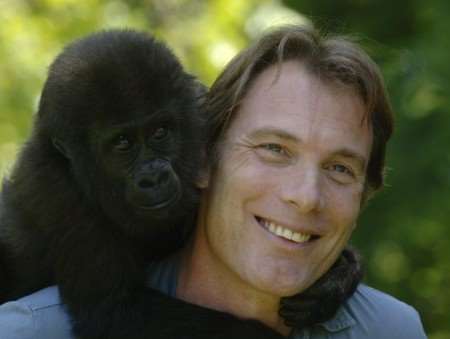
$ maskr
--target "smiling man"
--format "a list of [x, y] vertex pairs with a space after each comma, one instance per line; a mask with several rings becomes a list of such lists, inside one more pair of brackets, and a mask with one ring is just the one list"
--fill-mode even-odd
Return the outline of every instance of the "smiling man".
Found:
[[207, 99], [207, 105], [211, 127], [210, 170], [202, 185], [203, 191], [196, 231], [183, 254], [176, 296], [188, 301], [231, 313], [243, 318], [257, 319], [281, 333], [292, 338], [425, 338], [417, 312], [409, 306], [389, 296], [363, 285], [341, 308], [333, 319], [312, 328], [293, 329], [285, 323], [279, 313], [280, 301], [284, 296], [291, 296], [305, 290], [321, 277], [339, 257], [355, 228], [364, 201], [382, 185], [385, 147], [392, 131], [392, 113], [378, 69], [366, 54], [355, 45], [342, 38], [324, 39], [313, 30], [303, 27], [285, 27], [267, 35], [239, 55], [229, 64], [213, 86]]

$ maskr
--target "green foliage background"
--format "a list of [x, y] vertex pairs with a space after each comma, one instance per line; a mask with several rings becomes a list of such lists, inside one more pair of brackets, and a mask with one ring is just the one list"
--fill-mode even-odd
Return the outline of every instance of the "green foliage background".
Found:
[[287, 0], [283, 2], [274, 0], [155, 0], [151, 1], [63, 0], [0, 0], [0, 177], [8, 172], [21, 144], [28, 134], [48, 65], [65, 44], [73, 39], [98, 29], [127, 26], [150, 31], [169, 43], [188, 69], [209, 85], [223, 66], [235, 53], [268, 26], [284, 22], [312, 20], [320, 27], [333, 32], [356, 35], [382, 67], [397, 116], [396, 132], [388, 154], [388, 187], [371, 202], [362, 217], [353, 242], [364, 255], [367, 273], [366, 280], [368, 284], [392, 294], [418, 308], [430, 339], [450, 338], [450, 100], [449, 92], [450, 76], [450, 2], [443, 0], [418, 1], [362, 0]]

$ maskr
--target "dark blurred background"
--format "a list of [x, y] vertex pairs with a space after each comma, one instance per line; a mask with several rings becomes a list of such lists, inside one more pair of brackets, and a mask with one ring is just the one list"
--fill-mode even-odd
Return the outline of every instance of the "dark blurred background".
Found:
[[450, 333], [450, 30], [450, 2], [446, 0], [411, 1], [373, 0], [245, 0], [155, 0], [151, 1], [61, 0], [0, 0], [0, 177], [7, 174], [21, 144], [28, 134], [48, 65], [65, 43], [98, 29], [113, 27], [131, 27], [152, 32], [169, 43], [188, 69], [209, 85], [223, 66], [236, 52], [270, 26], [288, 22], [312, 22], [326, 31], [356, 36], [382, 68], [396, 113], [396, 131], [388, 155], [388, 187], [369, 203], [352, 242], [364, 254], [366, 269], [366, 282], [411, 304], [419, 311], [430, 339], [450, 339]]

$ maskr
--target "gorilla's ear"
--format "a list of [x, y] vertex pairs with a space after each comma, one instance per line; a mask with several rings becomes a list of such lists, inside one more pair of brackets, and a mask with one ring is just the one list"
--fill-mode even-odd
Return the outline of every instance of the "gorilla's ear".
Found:
[[57, 150], [66, 158], [70, 160], [70, 157], [66, 149], [61, 141], [62, 140], [60, 140], [56, 138], [52, 138], [52, 143]]

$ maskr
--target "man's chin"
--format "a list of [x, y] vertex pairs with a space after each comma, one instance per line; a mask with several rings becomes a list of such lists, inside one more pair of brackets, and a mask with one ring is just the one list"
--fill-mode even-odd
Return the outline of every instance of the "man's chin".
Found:
[[260, 290], [264, 291], [269, 294], [279, 297], [286, 297], [295, 295], [300, 293], [304, 291], [313, 284], [316, 279], [312, 278], [311, 273], [306, 272], [302, 274], [291, 275], [291, 274], [287, 276], [279, 273], [275, 274], [271, 277], [261, 277], [258, 281], [254, 281], [254, 285]]

